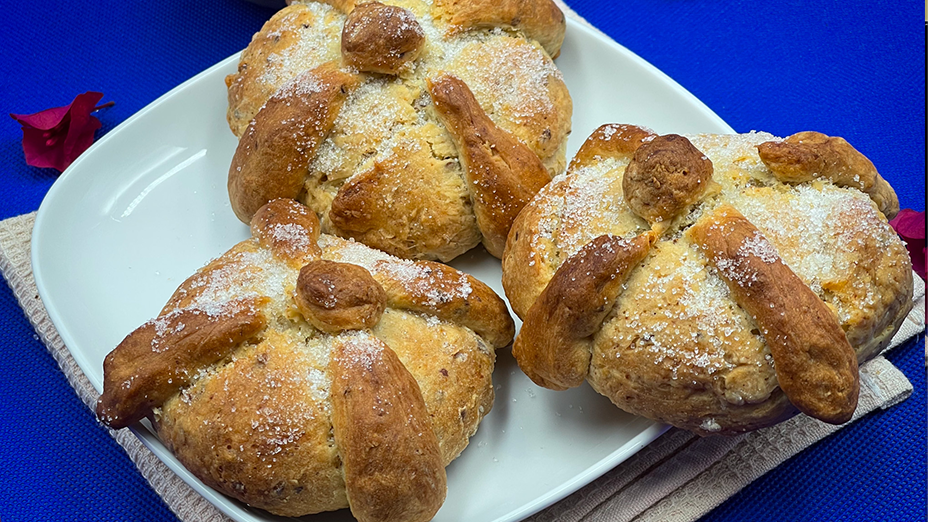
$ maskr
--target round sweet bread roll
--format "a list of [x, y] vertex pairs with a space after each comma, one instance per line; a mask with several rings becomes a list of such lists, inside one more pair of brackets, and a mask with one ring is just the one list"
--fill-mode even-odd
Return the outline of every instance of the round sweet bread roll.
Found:
[[258, 210], [252, 222], [253, 237], [234, 246], [181, 284], [159, 315], [132, 332], [104, 360], [104, 390], [97, 404], [97, 416], [110, 427], [121, 428], [148, 416], [162, 441], [188, 470], [208, 485], [247, 504], [278, 515], [297, 516], [349, 507], [359, 521], [427, 521], [437, 512], [446, 495], [445, 467], [461, 453], [492, 405], [495, 350], [510, 343], [515, 327], [503, 301], [487, 286], [468, 275], [436, 262], [402, 260], [349, 240], [319, 233], [319, 221], [311, 211], [291, 200], [274, 200]]
[[784, 139], [760, 132], [736, 135], [658, 136], [650, 130], [630, 125], [604, 125], [595, 131], [576, 154], [565, 175], [558, 176], [523, 210], [511, 230], [503, 259], [503, 285], [513, 309], [524, 321], [512, 350], [520, 366], [535, 383], [558, 391], [587, 382], [621, 409], [702, 434], [735, 434], [767, 426], [801, 412], [831, 423], [847, 422], [856, 407], [859, 388], [858, 364], [872, 358], [888, 344], [912, 306], [913, 280], [907, 251], [886, 220], [899, 211], [896, 195], [867, 158], [842, 139], [808, 131]]
[[254, 37], [241, 56], [237, 73], [228, 76], [228, 123], [240, 141], [230, 167], [228, 185], [233, 212], [247, 224], [260, 206], [275, 198], [292, 198], [304, 203], [319, 216], [323, 232], [350, 238], [402, 258], [450, 260], [482, 242], [495, 257], [501, 256], [512, 220], [537, 191], [566, 167], [565, 153], [572, 109], [570, 95], [551, 58], [558, 55], [564, 36], [565, 18], [553, 0], [463, 0], [313, 1], [294, 2], [274, 15]]

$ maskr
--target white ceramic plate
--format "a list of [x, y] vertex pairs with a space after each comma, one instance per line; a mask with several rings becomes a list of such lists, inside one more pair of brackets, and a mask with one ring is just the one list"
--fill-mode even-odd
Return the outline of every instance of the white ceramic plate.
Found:
[[[102, 390], [102, 360], [136, 326], [155, 316], [176, 287], [195, 270], [249, 235], [248, 228], [234, 217], [227, 198], [226, 175], [236, 142], [225, 122], [226, 92], [223, 77], [236, 69], [236, 55], [180, 85], [114, 129], [79, 158], [52, 187], [39, 210], [33, 235], [32, 260], [37, 286], [51, 318], [80, 367], [98, 390]], [[638, 451], [664, 431], [664, 426], [621, 412], [587, 386], [565, 392], [553, 392], [537, 387], [520, 372], [507, 350], [501, 350], [495, 377], [497, 401], [464, 454], [448, 468], [448, 498], [434, 520], [508, 521], [521, 519], [549, 505], [591, 481]], [[604, 122], [643, 124], [661, 133], [733, 132], [731, 128], [699, 101], [651, 65], [597, 33], [572, 21], [558, 62], [574, 101], [573, 131], [567, 151], [570, 157], [594, 129]], [[233, 519], [251, 522], [278, 519], [262, 511], [251, 509], [206, 487], [182, 467], [145, 425], [132, 429], [151, 450], [188, 483]], [[481, 251], [462, 256], [453, 264], [476, 275], [502, 295], [499, 262]], [[311, 521], [351, 519], [345, 511], [308, 517]]]

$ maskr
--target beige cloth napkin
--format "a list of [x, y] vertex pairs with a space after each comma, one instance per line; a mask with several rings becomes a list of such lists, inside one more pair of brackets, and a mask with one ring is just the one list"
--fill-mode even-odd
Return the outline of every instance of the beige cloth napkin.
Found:
[[[533, 521], [691, 521], [700, 517], [758, 477], [793, 455], [841, 427], [828, 425], [804, 416], [798, 416], [785, 423], [736, 438], [714, 437], [700, 438], [682, 430], [672, 429], [632, 457], [589, 485], [529, 519]], [[35, 212], [0, 222], [0, 269], [42, 341], [54, 357], [77, 394], [89, 408], [93, 409], [98, 395], [67, 350], [39, 298], [31, 268], [30, 245]], [[126, 451], [141, 473], [176, 515], [184, 522], [228, 522], [228, 518], [174, 474], [128, 430], [109, 430], [110, 434]], [[861, 367], [861, 393], [859, 406], [852, 421], [878, 408], [887, 408], [907, 398], [912, 393], [912, 386], [903, 374], [881, 356]], [[924, 330], [925, 288], [920, 278], [916, 277], [916, 306], [892, 342], [893, 347]], [[592, 27], [560, 1], [556, 0], [567, 15]]]

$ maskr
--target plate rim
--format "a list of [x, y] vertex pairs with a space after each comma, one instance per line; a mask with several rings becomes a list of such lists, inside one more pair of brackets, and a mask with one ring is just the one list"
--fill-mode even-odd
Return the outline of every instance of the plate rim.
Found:
[[[66, 169], [52, 185], [44, 197], [37, 212], [31, 236], [30, 261], [38, 293], [51, 321], [68, 351], [98, 394], [103, 384], [93, 377], [92, 365], [83, 351], [71, 349], [76, 343], [45, 283], [42, 263], [46, 223], [50, 210], [80, 172], [83, 163], [124, 129], [187, 89], [217, 69], [228, 67], [230, 62], [238, 61], [242, 50], [221, 60], [174, 87], [120, 123], [95, 142]], [[508, 522], [529, 516], [551, 506], [595, 480], [611, 469], [628, 459], [668, 430], [670, 426], [642, 418], [644, 422], [651, 423], [629, 441], [575, 476], [527, 503], [492, 521], [497, 522]], [[217, 509], [235, 520], [243, 520], [242, 515], [253, 517], [244, 503], [229, 497], [203, 483], [181, 464], [156, 436], [146, 420], [129, 427], [130, 431], [170, 470]], [[720, 133], [736, 133], [734, 129], [697, 97], [661, 70], [588, 23], [566, 16], [568, 35], [581, 33], [612, 49], [634, 64], [649, 72], [720, 129]], [[274, 515], [264, 511], [269, 520], [276, 519]]]
[[59, 193], [65, 192], [76, 176], [80, 175], [81, 165], [122, 131], [178, 94], [191, 87], [202, 78], [215, 70], [228, 66], [228, 63], [239, 58], [241, 50], [191, 77], [162, 95], [126, 119], [93, 143], [87, 150], [76, 158], [55, 181], [43, 198], [37, 211], [30, 239], [30, 263], [39, 296], [51, 321], [68, 352], [75, 360], [81, 371], [98, 393], [102, 393], [102, 384], [89, 369], [91, 365], [82, 351], [76, 352], [69, 347], [76, 344], [66, 322], [62, 322], [62, 315], [59, 311], [54, 299], [50, 299], [47, 287], [45, 283], [42, 262], [43, 235], [48, 225], [45, 224], [56, 200], [60, 198]]
[[587, 23], [578, 21], [568, 17], [568, 31], [576, 32], [578, 29], [605, 45], [613, 47], [627, 58], [653, 74], [702, 112], [704, 116], [711, 120], [722, 129], [727, 133], [733, 134], [738, 132], [733, 128], [701, 100], [684, 87], [678, 82], [651, 63], [613, 39], [597, 28]]

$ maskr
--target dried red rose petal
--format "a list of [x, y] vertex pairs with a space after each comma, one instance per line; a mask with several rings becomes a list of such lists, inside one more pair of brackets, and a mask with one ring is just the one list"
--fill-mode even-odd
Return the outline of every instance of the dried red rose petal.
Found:
[[100, 120], [90, 114], [101, 107], [95, 107], [102, 97], [102, 93], [90, 91], [79, 95], [67, 106], [51, 108], [29, 115], [9, 114], [12, 118], [21, 124], [23, 133], [23, 148], [27, 164], [36, 167], [48, 167], [63, 171], [94, 142], [94, 132], [101, 127]]
[[911, 209], [902, 209], [889, 223], [896, 231], [904, 241], [909, 252], [913, 264], [913, 268], [924, 280], [926, 277], [926, 215], [924, 211], [918, 212]]

